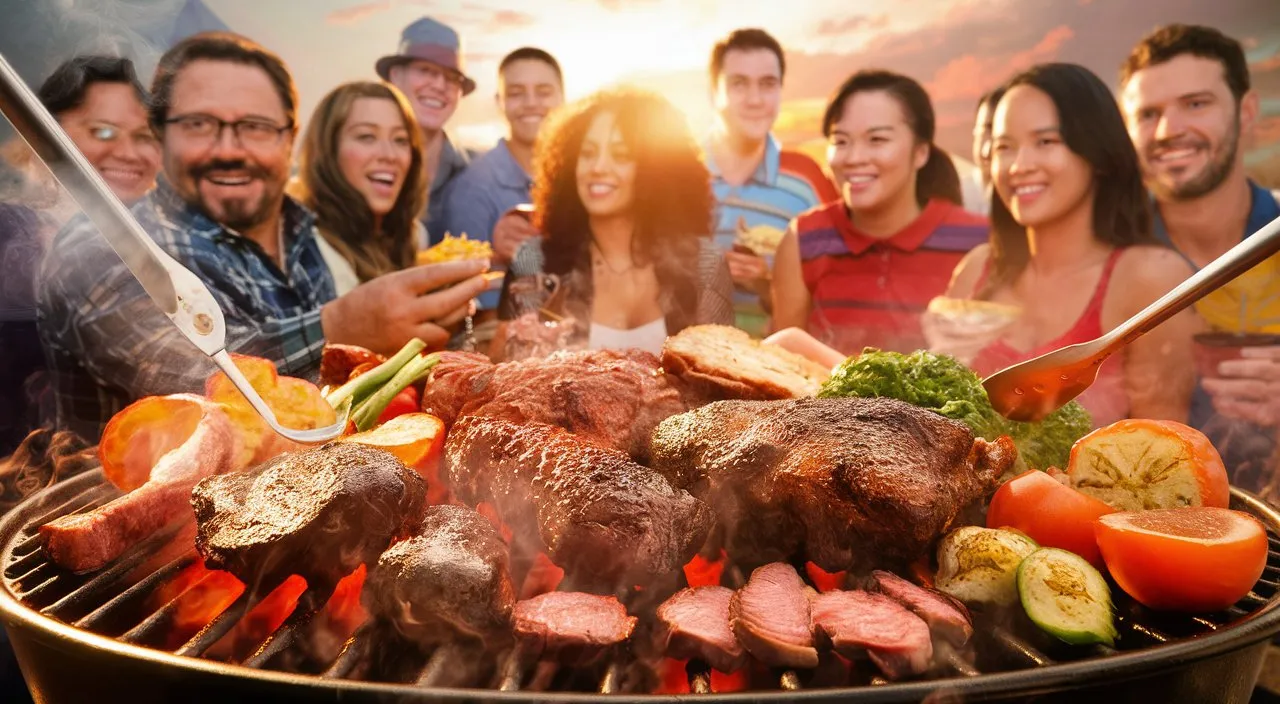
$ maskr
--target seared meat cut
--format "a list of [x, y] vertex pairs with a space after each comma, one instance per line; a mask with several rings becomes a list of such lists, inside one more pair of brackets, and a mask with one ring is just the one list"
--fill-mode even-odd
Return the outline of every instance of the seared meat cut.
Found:
[[551, 592], [516, 603], [514, 610], [514, 633], [527, 653], [533, 656], [548, 656], [571, 664], [584, 664], [603, 654], [609, 649], [627, 640], [634, 630], [637, 619], [628, 615], [625, 607], [613, 596], [601, 596], [577, 592]]
[[210, 568], [227, 570], [248, 585], [272, 586], [294, 573], [303, 576], [311, 587], [331, 587], [362, 563], [372, 566], [393, 539], [409, 535], [421, 519], [426, 488], [424, 480], [387, 451], [354, 443], [334, 442], [315, 449], [287, 454], [252, 470], [210, 477], [197, 484], [191, 496], [198, 524], [196, 546]]
[[993, 480], [1013, 463], [1016, 451], [1007, 436], [993, 443], [974, 438], [967, 426], [927, 410], [892, 399], [810, 398], [780, 401], [722, 401], [665, 420], [654, 432], [652, 466], [679, 487], [687, 488], [716, 509], [730, 556], [741, 566], [777, 561], [810, 560], [827, 571], [870, 568], [894, 561], [910, 561], [925, 553], [928, 546], [951, 526], [962, 509], [991, 491]]
[[178, 447], [162, 456], [152, 470], [146, 482], [120, 497], [92, 511], [64, 516], [39, 527], [45, 550], [54, 563], [66, 569], [78, 572], [100, 569], [130, 548], [165, 527], [180, 521], [188, 525], [192, 518], [190, 499], [192, 487], [203, 478], [231, 470], [237, 451], [237, 441], [231, 421], [220, 405], [200, 396], [179, 394], [172, 397], [190, 401], [201, 408], [201, 417], [192, 435]]
[[657, 614], [661, 627], [660, 642], [665, 643], [665, 652], [668, 657], [679, 659], [698, 659], [723, 672], [735, 672], [747, 662], [747, 654], [735, 635], [730, 624], [729, 605], [734, 591], [721, 586], [702, 586], [682, 590], [671, 597], [658, 608]]
[[930, 631], [924, 621], [885, 595], [856, 590], [826, 592], [813, 597], [812, 613], [814, 628], [826, 636], [836, 651], [849, 657], [857, 657], [864, 650], [886, 677], [894, 680], [928, 671], [933, 653]]
[[473, 510], [457, 506], [441, 505], [428, 508], [415, 535], [390, 547], [382, 554], [361, 596], [372, 615], [393, 626], [411, 642], [426, 644], [463, 638], [477, 639], [487, 643], [509, 636], [515, 592], [508, 569], [507, 546], [489, 520]]
[[519, 424], [493, 418], [467, 417], [457, 422], [447, 437], [444, 451], [446, 476], [458, 498], [473, 505], [486, 501], [493, 505], [501, 521], [513, 530], [518, 550], [542, 552], [565, 571], [575, 588], [606, 593], [677, 573], [703, 543], [715, 519], [710, 509], [685, 491], [674, 489], [661, 475], [635, 463], [624, 453], [600, 447], [562, 429], [540, 424]]
[[549, 357], [493, 364], [480, 354], [445, 353], [433, 372], [423, 399], [423, 410], [441, 418], [448, 425], [465, 416], [481, 416], [517, 422], [537, 422], [557, 426], [585, 437], [601, 445], [630, 453], [633, 457], [645, 458], [651, 430], [662, 420], [689, 408], [661, 370], [655, 356], [634, 349], [626, 352], [599, 350], [555, 353]]
[[972, 635], [972, 623], [966, 608], [952, 597], [941, 592], [920, 587], [892, 573], [878, 570], [872, 573], [879, 591], [910, 610], [926, 622], [934, 633], [957, 646], [963, 646]]
[[729, 605], [731, 627], [739, 642], [757, 659], [774, 666], [812, 668], [818, 665], [818, 653], [815, 645], [811, 617], [810, 590], [793, 567], [784, 563], [773, 563], [758, 568], [753, 571], [746, 585], [732, 595]]

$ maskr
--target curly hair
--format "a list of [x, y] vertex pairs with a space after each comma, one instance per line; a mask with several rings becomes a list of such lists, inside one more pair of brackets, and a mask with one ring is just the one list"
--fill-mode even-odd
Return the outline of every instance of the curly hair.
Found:
[[[390, 84], [371, 81], [357, 81], [340, 85], [324, 97], [313, 113], [302, 142], [299, 157], [299, 175], [294, 195], [315, 212], [321, 235], [351, 264], [361, 282], [413, 265], [416, 252], [414, 233], [417, 221], [426, 206], [428, 186], [422, 166], [423, 140], [411, 107], [401, 93]], [[340, 136], [355, 102], [363, 97], [390, 101], [396, 106], [404, 123], [410, 143], [411, 161], [399, 193], [392, 208], [375, 232], [375, 217], [363, 195], [347, 181], [338, 162]]]
[[559, 109], [548, 122], [538, 140], [534, 158], [534, 224], [545, 236], [544, 249], [547, 273], [581, 277], [582, 285], [574, 297], [591, 298], [590, 231], [587, 212], [578, 194], [576, 171], [583, 140], [595, 118], [604, 112], [613, 115], [621, 137], [636, 156], [636, 178], [632, 208], [635, 230], [632, 242], [632, 256], [637, 265], [653, 264], [660, 287], [670, 295], [670, 306], [664, 309], [670, 333], [693, 323], [698, 303], [699, 287], [697, 264], [700, 240], [711, 237], [714, 202], [709, 171], [683, 114], [670, 102], [656, 93], [628, 87], [598, 92]]

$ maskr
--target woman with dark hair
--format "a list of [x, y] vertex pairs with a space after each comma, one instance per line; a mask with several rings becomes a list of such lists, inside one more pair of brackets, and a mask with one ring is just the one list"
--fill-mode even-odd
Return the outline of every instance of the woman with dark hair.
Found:
[[[976, 249], [958, 266], [948, 296], [1016, 306], [1021, 313], [971, 359], [972, 368], [984, 375], [1063, 346], [1089, 341], [1112, 329], [1185, 279], [1191, 270], [1174, 251], [1158, 245], [1152, 234], [1152, 216], [1137, 157], [1116, 102], [1105, 84], [1087, 69], [1074, 64], [1043, 64], [1014, 77], [996, 110], [993, 130], [991, 243]], [[1097, 382], [1080, 399], [1100, 426], [1128, 416], [1186, 421], [1194, 377], [1190, 341], [1200, 322], [1189, 309], [1137, 340], [1102, 365]], [[966, 334], [935, 319], [928, 326], [942, 333], [934, 348], [946, 351]]]
[[829, 102], [823, 120], [823, 132], [828, 140], [828, 163], [843, 198], [810, 211], [793, 220], [777, 251], [773, 284], [775, 328], [799, 327], [847, 355], [868, 347], [907, 352], [924, 346], [919, 317], [930, 299], [944, 292], [952, 270], [964, 254], [987, 238], [987, 220], [962, 210], [959, 177], [949, 157], [933, 143], [936, 117], [926, 91], [914, 80], [898, 74], [876, 70], [857, 72], [840, 87]]
[[299, 158], [300, 174], [293, 190], [297, 199], [316, 213], [321, 253], [332, 272], [338, 296], [375, 277], [414, 265], [419, 220], [428, 196], [422, 165], [422, 138], [409, 103], [395, 87], [381, 82], [360, 81], [343, 84], [326, 95], [316, 108], [305, 132]]
[[[501, 308], [504, 319], [539, 314], [535, 307], [547, 307], [546, 299], [535, 300], [533, 312], [518, 293], [523, 280], [536, 279], [547, 283], [538, 291], [551, 294], [563, 307], [552, 315], [573, 321], [567, 345], [615, 349], [636, 348], [658, 353], [666, 337], [690, 325], [709, 323], [733, 324], [732, 283], [722, 254], [711, 241], [713, 202], [709, 174], [683, 115], [668, 101], [657, 94], [626, 88], [599, 92], [557, 111], [539, 138], [534, 158], [534, 226], [545, 236], [526, 241], [514, 258]], [[499, 334], [497, 351], [501, 354], [506, 329]]]

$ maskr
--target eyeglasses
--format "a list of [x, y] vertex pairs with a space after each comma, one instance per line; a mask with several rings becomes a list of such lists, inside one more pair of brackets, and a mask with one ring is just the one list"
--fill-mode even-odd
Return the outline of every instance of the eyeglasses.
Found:
[[163, 124], [175, 126], [183, 137], [195, 141], [205, 141], [212, 143], [220, 139], [224, 128], [230, 127], [237, 140], [245, 147], [263, 147], [278, 144], [282, 135], [293, 127], [292, 123], [280, 126], [264, 120], [250, 119], [227, 121], [205, 114], [191, 114], [166, 119]]

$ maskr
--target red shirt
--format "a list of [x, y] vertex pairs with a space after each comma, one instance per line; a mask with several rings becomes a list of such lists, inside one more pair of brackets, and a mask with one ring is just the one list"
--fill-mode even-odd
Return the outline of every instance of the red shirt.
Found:
[[921, 327], [921, 317], [931, 299], [945, 293], [955, 267], [969, 250], [988, 239], [989, 221], [947, 201], [931, 200], [912, 223], [888, 238], [876, 239], [855, 229], [841, 200], [803, 213], [792, 223], [797, 235], [804, 280], [812, 301], [808, 327], [811, 334], [846, 354], [857, 354], [866, 346], [905, 353], [927, 347]]

